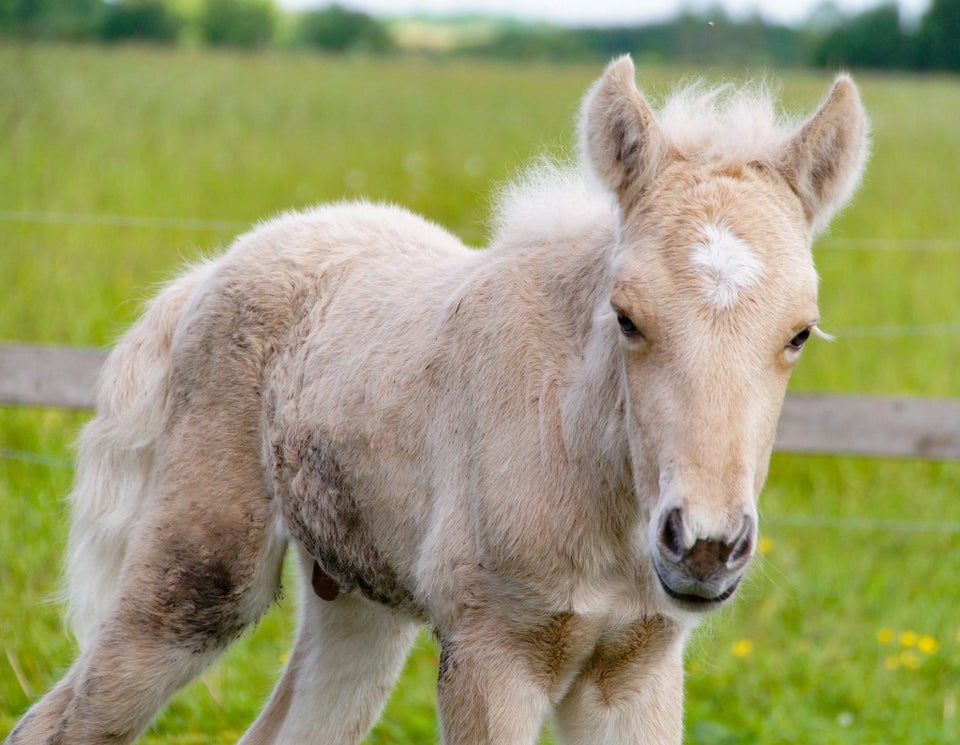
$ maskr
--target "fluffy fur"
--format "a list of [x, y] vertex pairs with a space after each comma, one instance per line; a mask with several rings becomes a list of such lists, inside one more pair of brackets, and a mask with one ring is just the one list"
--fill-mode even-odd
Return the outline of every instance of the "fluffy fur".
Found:
[[[287, 541], [295, 546], [304, 580], [298, 638], [280, 683], [244, 743], [356, 743], [376, 720], [418, 627], [428, 623], [441, 643], [438, 696], [444, 743], [534, 743], [544, 717], [553, 712], [561, 741], [577, 745], [666, 744], [682, 740], [682, 646], [699, 613], [732, 597], [757, 545], [756, 507], [784, 394], [797, 349], [789, 341], [818, 318], [809, 236], [853, 190], [864, 157], [866, 124], [854, 87], [843, 77], [817, 114], [795, 131], [764, 137], [763, 155], [734, 147], [723, 122], [774, 131], [755, 98], [682, 95], [657, 115], [635, 86], [633, 65], [626, 58], [612, 64], [585, 98], [580, 119], [583, 169], [540, 168], [506, 192], [491, 249], [473, 252], [440, 228], [396, 207], [338, 205], [282, 216], [241, 237], [222, 257], [189, 271], [162, 291], [113, 352], [101, 380], [97, 412], [81, 441], [68, 564], [71, 607], [82, 654], [60, 683], [24, 716], [9, 744], [132, 742], [170, 696], [210, 663], [273, 603]], [[695, 260], [704, 225], [722, 225], [755, 250], [763, 269], [746, 282], [740, 267], [728, 278], [747, 302], [704, 304], [704, 270]], [[729, 264], [711, 254], [709, 270], [728, 276]]]
[[691, 261], [696, 270], [703, 272], [704, 295], [713, 307], [720, 311], [728, 310], [737, 302], [742, 292], [747, 291], [759, 283], [762, 273], [762, 265], [754, 249], [735, 235], [724, 226], [712, 223], [704, 227], [702, 240], [694, 245]]

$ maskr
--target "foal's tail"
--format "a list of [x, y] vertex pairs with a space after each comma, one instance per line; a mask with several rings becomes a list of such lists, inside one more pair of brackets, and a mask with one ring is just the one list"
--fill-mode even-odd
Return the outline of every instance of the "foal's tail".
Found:
[[79, 441], [75, 482], [71, 496], [72, 514], [66, 572], [70, 625], [78, 641], [83, 648], [111, 606], [129, 544], [145, 502], [157, 444], [166, 416], [173, 336], [187, 300], [207, 272], [208, 264], [200, 265], [165, 287], [150, 303], [145, 313], [115, 346], [107, 360], [98, 383], [95, 417], [85, 426]]

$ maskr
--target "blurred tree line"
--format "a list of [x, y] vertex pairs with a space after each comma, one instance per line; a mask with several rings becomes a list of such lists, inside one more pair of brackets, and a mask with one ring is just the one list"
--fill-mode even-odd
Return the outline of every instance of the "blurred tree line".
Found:
[[282, 12], [272, 0], [0, 0], [0, 37], [34, 40], [176, 43], [188, 43], [247, 48], [311, 46], [334, 51], [356, 50], [374, 52], [391, 51], [392, 42], [384, 25], [367, 15], [335, 5], [297, 13]]
[[[758, 17], [734, 21], [720, 8], [695, 13], [687, 12], [670, 21], [634, 27], [574, 28], [502, 22], [479, 42], [475, 37], [444, 52], [521, 60], [607, 58], [628, 51], [642, 61], [679, 62], [694, 64], [804, 66], [960, 71], [960, 0], [934, 0], [921, 18], [905, 22], [895, 3], [888, 2], [854, 16], [845, 16], [830, 0], [825, 0], [799, 28], [773, 24]], [[314, 48], [334, 52], [388, 53], [402, 51], [384, 22], [336, 4], [300, 12], [281, 11], [272, 0], [0, 0], [0, 37], [25, 39], [118, 42], [187, 43], [250, 48], [273, 46]]]

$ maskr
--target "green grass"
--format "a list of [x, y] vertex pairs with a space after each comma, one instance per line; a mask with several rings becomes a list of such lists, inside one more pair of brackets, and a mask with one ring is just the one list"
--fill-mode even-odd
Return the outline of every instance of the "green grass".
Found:
[[[407, 205], [481, 245], [491, 187], [545, 147], [571, 142], [578, 99], [598, 71], [593, 67], [516, 67], [460, 62], [334, 60], [317, 57], [123, 49], [0, 47], [0, 339], [88, 345], [107, 345], [137, 314], [141, 301], [184, 260], [215, 251], [246, 226], [279, 210], [360, 195]], [[960, 464], [775, 455], [763, 503], [766, 555], [732, 608], [711, 618], [693, 640], [688, 654], [687, 741], [693, 743], [939, 743], [960, 738], [960, 614], [955, 567], [960, 566]], [[874, 154], [863, 190], [818, 246], [824, 327], [840, 336], [836, 343], [811, 342], [792, 389], [960, 397], [960, 340], [957, 335], [864, 336], [860, 327], [960, 324], [960, 243], [912, 249], [903, 239], [960, 239], [960, 130], [960, 83], [954, 78], [860, 77], [874, 125]], [[64, 495], [69, 488], [71, 443], [87, 415], [51, 410], [6, 408], [0, 419], [0, 739], [30, 703], [62, 673], [75, 653], [54, 599], [65, 537]], [[292, 596], [167, 709], [143, 741], [184, 744], [233, 741], [253, 719], [282, 665], [293, 627]], [[424, 637], [369, 743], [419, 743], [434, 741], [435, 647]], [[792, 73], [784, 77], [784, 97], [793, 109], [808, 110], [825, 93], [828, 76]], [[953, 531], [870, 528], [863, 519], [953, 524]], [[685, 71], [642, 69], [640, 81], [660, 93]], [[830, 527], [796, 527], [788, 517], [825, 517]], [[144, 218], [129, 225], [89, 220], [89, 215]], [[903, 630], [930, 637], [919, 647], [898, 640]], [[894, 241], [891, 251], [848, 240]], [[23, 461], [16, 453], [39, 454], [44, 462]], [[877, 640], [881, 629], [896, 632], [892, 642]], [[41, 211], [46, 220], [12, 216]], [[193, 222], [160, 225], [158, 217]]]

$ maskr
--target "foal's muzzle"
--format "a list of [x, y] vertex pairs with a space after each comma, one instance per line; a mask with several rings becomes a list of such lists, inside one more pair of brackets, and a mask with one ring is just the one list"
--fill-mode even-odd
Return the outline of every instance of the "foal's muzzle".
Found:
[[665, 515], [658, 530], [653, 556], [654, 566], [659, 580], [667, 595], [687, 610], [702, 611], [715, 607], [733, 595], [753, 554], [755, 532], [753, 520], [745, 516], [737, 533], [729, 540], [696, 538], [689, 546], [684, 538], [683, 510], [676, 508]]

